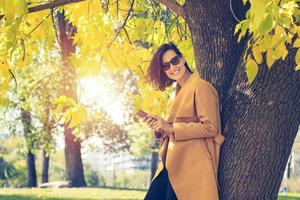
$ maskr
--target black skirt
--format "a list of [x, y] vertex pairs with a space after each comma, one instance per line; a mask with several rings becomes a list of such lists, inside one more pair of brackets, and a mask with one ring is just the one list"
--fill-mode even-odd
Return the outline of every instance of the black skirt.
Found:
[[144, 199], [145, 200], [177, 200], [176, 194], [175, 193], [170, 182], [168, 177], [168, 173], [166, 168], [164, 168], [151, 184]]

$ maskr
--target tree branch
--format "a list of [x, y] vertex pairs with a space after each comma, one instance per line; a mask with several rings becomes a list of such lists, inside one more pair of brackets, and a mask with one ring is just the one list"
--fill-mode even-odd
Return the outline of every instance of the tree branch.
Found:
[[186, 16], [186, 12], [184, 8], [179, 4], [178, 3], [171, 0], [159, 0], [157, 1], [164, 5], [168, 8], [170, 9], [178, 15], [184, 17]]
[[120, 34], [121, 30], [125, 28], [125, 26], [131, 15], [132, 9], [133, 11], [133, 6], [135, 2], [135, 0], [133, 0], [131, 3], [131, 5], [128, 11], [127, 17], [126, 17], [121, 26], [122, 27], [119, 27], [116, 34], [112, 40], [108, 45], [107, 48], [109, 49], [114, 41], [118, 36]]
[[[86, 0], [58, 0], [56, 1], [36, 6], [35, 6], [28, 8], [28, 12], [27, 14], [29, 13], [36, 12], [44, 10], [53, 8], [64, 5], [78, 2], [84, 1]], [[0, 15], [0, 21], [4, 16], [6, 15]]]

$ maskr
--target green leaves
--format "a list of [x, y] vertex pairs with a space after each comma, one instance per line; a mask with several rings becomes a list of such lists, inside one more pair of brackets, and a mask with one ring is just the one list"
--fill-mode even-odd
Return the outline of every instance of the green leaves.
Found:
[[274, 28], [275, 24], [274, 20], [273, 19], [273, 15], [271, 14], [266, 14], [263, 21], [262, 20], [258, 28], [258, 30], [259, 30], [261, 34], [265, 35], [267, 34]]
[[251, 7], [249, 11], [250, 17], [250, 22], [254, 30], [257, 30], [258, 28], [264, 20], [266, 13], [266, 7], [267, 1], [265, 0], [260, 0], [258, 1], [252, 1], [251, 3]]

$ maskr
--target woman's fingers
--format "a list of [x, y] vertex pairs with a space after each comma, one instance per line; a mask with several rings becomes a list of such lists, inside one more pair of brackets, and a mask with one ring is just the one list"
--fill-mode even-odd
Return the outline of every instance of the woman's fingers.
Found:
[[145, 121], [151, 129], [152, 128], [154, 127], [154, 123], [156, 123], [156, 120], [152, 118], [149, 118], [145, 120]]
[[156, 119], [156, 120], [160, 118], [159, 117], [155, 115], [151, 115], [147, 114], [148, 119], [149, 118]]
[[157, 117], [159, 116], [154, 115], [150, 115], [148, 114], [144, 119], [144, 120], [148, 125], [151, 128], [157, 131], [161, 131], [162, 129], [162, 125], [161, 118]]
[[154, 129], [157, 131], [162, 131], [163, 129], [163, 128], [160, 122], [158, 121], [157, 120], [154, 124]]
[[145, 122], [149, 124], [156, 120], [152, 119], [154, 118], [148, 118], [144, 121], [147, 121]]

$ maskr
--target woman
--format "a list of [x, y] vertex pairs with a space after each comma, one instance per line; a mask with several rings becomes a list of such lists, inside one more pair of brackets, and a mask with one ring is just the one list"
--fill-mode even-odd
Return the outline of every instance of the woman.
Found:
[[161, 161], [155, 174], [152, 180], [148, 191], [144, 200], [215, 200], [219, 199], [218, 190], [217, 173], [220, 149], [221, 144], [224, 142], [224, 138], [221, 134], [221, 129], [219, 107], [219, 100], [217, 92], [213, 86], [208, 82], [200, 78], [198, 72], [192, 72], [182, 54], [173, 43], [161, 45], [157, 50], [153, 56], [148, 69], [148, 79], [162, 91], [176, 81], [176, 97], [169, 110], [167, 121], [155, 115], [148, 115], [145, 120], [151, 129], [162, 133], [160, 138], [162, 141], [160, 151]]

